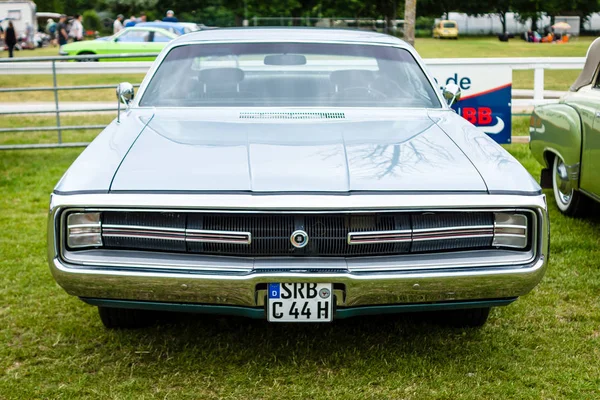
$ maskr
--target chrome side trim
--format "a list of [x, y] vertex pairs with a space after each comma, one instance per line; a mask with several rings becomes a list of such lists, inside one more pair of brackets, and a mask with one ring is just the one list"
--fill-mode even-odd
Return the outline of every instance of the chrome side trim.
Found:
[[392, 231], [357, 232], [349, 232], [347, 235], [347, 242], [349, 245], [364, 244], [391, 243], [412, 242], [412, 234], [411, 230], [394, 230]]

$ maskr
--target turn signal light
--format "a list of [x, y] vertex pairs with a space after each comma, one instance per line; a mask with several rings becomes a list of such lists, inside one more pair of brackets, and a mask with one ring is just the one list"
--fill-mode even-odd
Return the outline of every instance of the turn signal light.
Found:
[[525, 215], [516, 213], [494, 213], [495, 220], [494, 223], [494, 231], [493, 246], [523, 249], [528, 246], [528, 229], [527, 218]]
[[72, 213], [67, 216], [67, 246], [70, 248], [77, 248], [102, 246], [101, 224], [100, 213], [96, 212], [92, 212], [88, 213]]

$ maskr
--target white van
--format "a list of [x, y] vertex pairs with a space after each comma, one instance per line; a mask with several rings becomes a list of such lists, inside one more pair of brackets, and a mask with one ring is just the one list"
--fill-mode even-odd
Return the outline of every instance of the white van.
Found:
[[0, 21], [3, 29], [7, 28], [9, 20], [12, 20], [17, 36], [23, 34], [26, 30], [27, 23], [31, 24], [34, 29], [34, 32], [37, 32], [38, 26], [36, 16], [36, 4], [32, 1], [18, 1], [10, 0], [8, 1], [0, 0]]

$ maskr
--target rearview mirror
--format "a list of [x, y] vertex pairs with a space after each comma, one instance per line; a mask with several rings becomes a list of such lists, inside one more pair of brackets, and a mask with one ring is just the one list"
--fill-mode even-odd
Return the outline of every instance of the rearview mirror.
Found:
[[286, 54], [274, 54], [265, 56], [264, 60], [264, 64], [268, 65], [289, 66], [304, 65], [308, 62], [304, 55]]
[[118, 100], [123, 103], [127, 105], [133, 100], [134, 96], [134, 88], [132, 84], [127, 82], [121, 82], [117, 87], [116, 92]]
[[118, 101], [118, 109], [117, 122], [120, 123], [120, 119], [121, 103], [128, 105], [133, 100], [134, 96], [134, 88], [132, 84], [127, 82], [122, 82], [117, 86], [116, 93]]
[[454, 103], [459, 101], [461, 96], [461, 90], [459, 86], [457, 84], [453, 83], [448, 83], [442, 90], [443, 97], [445, 98], [449, 106], [452, 106]]

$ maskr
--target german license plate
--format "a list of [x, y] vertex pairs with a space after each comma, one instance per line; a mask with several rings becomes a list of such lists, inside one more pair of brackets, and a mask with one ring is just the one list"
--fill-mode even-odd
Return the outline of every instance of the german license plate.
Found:
[[333, 306], [333, 291], [331, 283], [295, 283], [269, 283], [268, 288], [267, 317], [269, 322], [328, 322], [332, 320]]

